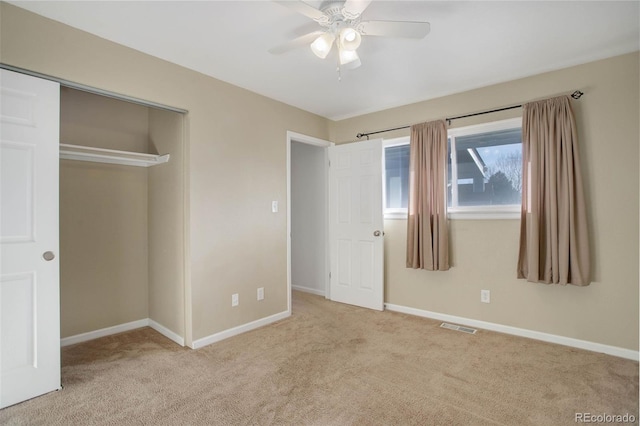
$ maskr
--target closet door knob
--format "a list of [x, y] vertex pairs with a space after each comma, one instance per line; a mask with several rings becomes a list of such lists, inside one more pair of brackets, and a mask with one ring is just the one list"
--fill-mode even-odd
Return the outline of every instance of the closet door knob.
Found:
[[381, 235], [381, 231], [377, 230], [375, 231], [374, 231], [373, 235], [377, 237]]
[[49, 261], [53, 260], [55, 258], [55, 254], [51, 251], [48, 251], [44, 252], [42, 257], [43, 257], [44, 260]]

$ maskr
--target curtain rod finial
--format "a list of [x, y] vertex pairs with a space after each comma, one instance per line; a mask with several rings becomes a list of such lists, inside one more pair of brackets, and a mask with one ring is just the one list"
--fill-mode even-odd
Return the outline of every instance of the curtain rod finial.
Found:
[[572, 98], [578, 100], [576, 99], [580, 99], [582, 95], [584, 95], [585, 94], [581, 91], [579, 90], [575, 90], [571, 95]]
[[361, 137], [365, 136], [361, 133], [359, 133], [356, 135], [357, 139], [363, 138]]

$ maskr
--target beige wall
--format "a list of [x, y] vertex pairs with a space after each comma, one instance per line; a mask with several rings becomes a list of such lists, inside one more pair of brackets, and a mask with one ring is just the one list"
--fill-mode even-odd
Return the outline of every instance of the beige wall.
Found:
[[[437, 99], [332, 123], [331, 140], [340, 143], [354, 140], [357, 133], [377, 130], [506, 106], [552, 96], [576, 89], [584, 90], [585, 96], [574, 104], [580, 141], [583, 173], [586, 182], [592, 250], [594, 283], [587, 287], [534, 284], [515, 279], [519, 232], [519, 220], [450, 220], [452, 269], [448, 272], [417, 271], [404, 268], [406, 220], [385, 220], [385, 301], [389, 303], [585, 340], [638, 351], [638, 258], [639, 177], [638, 172], [639, 144], [639, 56], [635, 53]], [[452, 122], [457, 126], [517, 116], [520, 110]], [[491, 304], [480, 303], [480, 289], [491, 289]], [[408, 135], [407, 130], [383, 135], [388, 138]]]
[[[60, 242], [61, 338], [147, 318], [149, 314], [148, 294], [147, 233], [147, 202], [148, 180], [147, 169], [142, 168], [66, 160], [60, 161]], [[147, 108], [74, 90], [62, 88], [61, 93], [61, 109], [60, 138], [62, 143], [142, 152], [146, 152], [148, 143], [148, 115]]]
[[180, 336], [184, 337], [185, 321], [184, 268], [185, 223], [184, 218], [185, 204], [184, 123], [184, 115], [177, 113], [149, 108], [149, 152], [159, 154], [170, 154], [170, 162], [149, 168], [148, 205], [149, 214], [148, 223], [148, 234], [149, 252], [148, 256], [149, 274], [149, 318], [167, 328]]
[[[187, 248], [190, 261], [186, 266], [187, 321], [185, 325], [187, 344], [196, 339], [287, 310], [286, 256], [286, 130], [328, 139], [328, 124], [325, 119], [195, 72], [41, 17], [3, 2], [0, 6], [0, 62], [99, 88], [189, 110], [186, 121], [189, 200], [187, 207], [190, 244]], [[256, 287], [265, 287], [265, 301], [256, 302]], [[281, 211], [274, 215], [270, 209], [272, 199], [280, 201]], [[230, 301], [233, 293], [240, 293], [240, 305], [232, 309]]]

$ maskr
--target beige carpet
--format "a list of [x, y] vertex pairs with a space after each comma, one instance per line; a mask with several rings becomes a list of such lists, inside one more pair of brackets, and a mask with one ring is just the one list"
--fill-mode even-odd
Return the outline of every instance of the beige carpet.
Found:
[[575, 413], [608, 414], [630, 414], [638, 418], [638, 362], [487, 331], [471, 335], [439, 328], [439, 322], [391, 312], [377, 312], [326, 301], [321, 297], [294, 292], [293, 317], [195, 351], [182, 348], [148, 328], [62, 348], [64, 389], [0, 411], [0, 425], [89, 425], [93, 424], [184, 425], [247, 425], [278, 424], [309, 425], [574, 425]]

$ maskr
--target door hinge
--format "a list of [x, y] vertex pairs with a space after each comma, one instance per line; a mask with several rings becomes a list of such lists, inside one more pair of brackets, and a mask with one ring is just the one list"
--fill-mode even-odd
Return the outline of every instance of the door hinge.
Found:
[[331, 162], [329, 159], [328, 164], [330, 168], [331, 166]]
[[329, 272], [329, 277], [331, 280], [331, 272]]

